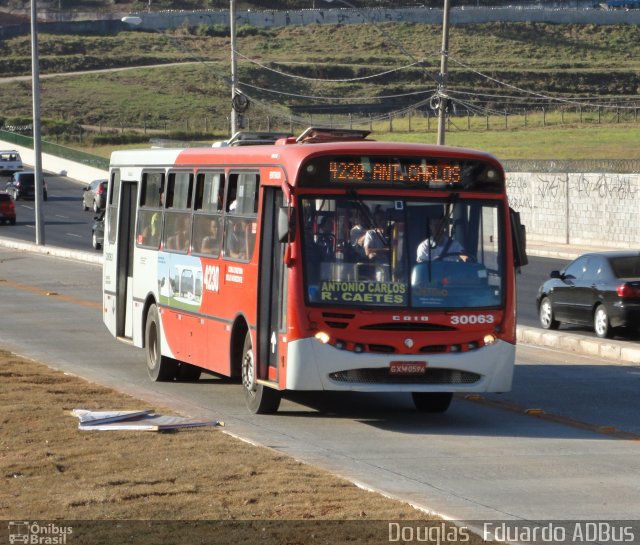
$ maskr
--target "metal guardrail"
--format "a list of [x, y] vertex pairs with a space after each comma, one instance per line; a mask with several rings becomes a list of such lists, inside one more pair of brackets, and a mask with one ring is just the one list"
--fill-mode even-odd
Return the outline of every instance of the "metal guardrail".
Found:
[[[103, 170], [109, 170], [109, 160], [102, 157], [49, 142], [42, 141], [42, 152], [75, 162]], [[0, 140], [13, 143], [17, 145], [33, 149], [33, 138], [8, 131], [0, 130]]]

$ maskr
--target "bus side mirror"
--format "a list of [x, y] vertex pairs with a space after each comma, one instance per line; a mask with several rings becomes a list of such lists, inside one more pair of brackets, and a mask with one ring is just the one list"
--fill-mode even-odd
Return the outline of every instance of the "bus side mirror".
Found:
[[284, 243], [282, 242], [293, 241], [295, 238], [295, 217], [294, 210], [289, 207], [285, 206], [278, 209], [278, 216], [277, 233], [279, 242]]
[[518, 268], [528, 264], [528, 258], [526, 252], [526, 230], [525, 226], [521, 224], [520, 218], [520, 214], [511, 208], [509, 208], [513, 242], [514, 266]]

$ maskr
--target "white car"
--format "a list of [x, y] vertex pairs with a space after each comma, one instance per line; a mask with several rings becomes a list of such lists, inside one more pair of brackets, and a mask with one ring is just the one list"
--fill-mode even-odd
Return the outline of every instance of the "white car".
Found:
[[23, 170], [23, 164], [19, 153], [15, 150], [8, 150], [4, 151], [0, 151], [0, 175], [5, 174], [11, 175], [12, 174]]

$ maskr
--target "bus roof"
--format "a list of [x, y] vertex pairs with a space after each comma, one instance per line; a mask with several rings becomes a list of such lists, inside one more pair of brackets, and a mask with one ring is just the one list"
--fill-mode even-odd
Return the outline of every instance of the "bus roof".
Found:
[[456, 147], [397, 142], [380, 142], [366, 139], [346, 141], [342, 140], [318, 143], [299, 143], [293, 138], [279, 139], [274, 145], [253, 145], [175, 149], [156, 149], [117, 151], [111, 155], [111, 167], [137, 166], [152, 167], [235, 166], [257, 166], [280, 165], [284, 167], [291, 173], [295, 172], [305, 160], [317, 155], [368, 155], [429, 156], [455, 159], [459, 158], [474, 159], [488, 162], [502, 168], [498, 161], [493, 155], [486, 152]]

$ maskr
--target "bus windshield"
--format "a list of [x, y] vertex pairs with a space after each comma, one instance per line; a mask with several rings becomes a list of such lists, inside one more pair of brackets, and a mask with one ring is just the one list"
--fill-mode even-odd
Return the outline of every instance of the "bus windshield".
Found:
[[309, 304], [361, 307], [383, 307], [425, 309], [449, 309], [498, 307], [503, 304], [504, 286], [504, 237], [501, 207], [497, 201], [469, 199], [457, 194], [449, 200], [421, 199], [416, 197], [393, 199], [369, 196], [361, 197], [353, 191], [343, 196], [309, 196], [301, 199], [303, 227], [302, 239], [305, 268], [305, 296]]

